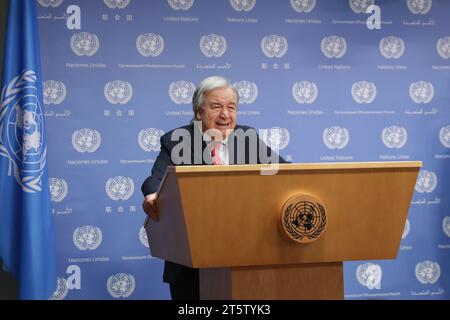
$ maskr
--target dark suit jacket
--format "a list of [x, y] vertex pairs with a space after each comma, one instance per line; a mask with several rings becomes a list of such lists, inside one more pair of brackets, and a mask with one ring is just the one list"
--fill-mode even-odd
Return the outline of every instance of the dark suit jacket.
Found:
[[[172, 141], [171, 138], [173, 132], [178, 129], [184, 129], [189, 133], [190, 139], [186, 142], [190, 144], [191, 152], [188, 163], [183, 162], [178, 165], [203, 165], [211, 163], [211, 159], [203, 159], [203, 151], [208, 144], [202, 140], [200, 152], [194, 152], [194, 131], [197, 130], [197, 134], [202, 135], [201, 130], [192, 124], [175, 129], [165, 134], [161, 138], [161, 150], [153, 166], [150, 177], [145, 180], [141, 188], [144, 196], [156, 192], [158, 189], [166, 169], [169, 166], [176, 166], [171, 158], [172, 149], [182, 140]], [[260, 148], [268, 148], [264, 150], [269, 158], [273, 156], [279, 163], [285, 163], [286, 161], [267, 147], [261, 139], [257, 138], [257, 145], [254, 149], [250, 148], [251, 138], [247, 137], [242, 140], [245, 147], [240, 149], [246, 152], [238, 152], [237, 135], [231, 134], [228, 139], [230, 142], [232, 138], [235, 143], [233, 150], [229, 150], [229, 164], [252, 164], [267, 163], [260, 158], [259, 152]], [[163, 282], [174, 282], [185, 267], [166, 260], [164, 269]], [[235, 127], [235, 132], [251, 130], [255, 130], [247, 126], [238, 126]], [[257, 151], [252, 155], [249, 150]], [[228, 146], [233, 145], [232, 143], [227, 143]]]

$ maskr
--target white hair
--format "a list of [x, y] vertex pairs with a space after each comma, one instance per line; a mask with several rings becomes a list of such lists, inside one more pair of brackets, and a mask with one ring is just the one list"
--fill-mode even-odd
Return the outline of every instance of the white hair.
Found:
[[192, 100], [194, 116], [194, 120], [196, 119], [196, 115], [200, 108], [204, 108], [204, 98], [207, 93], [212, 90], [220, 88], [231, 88], [235, 92], [238, 104], [239, 100], [239, 95], [237, 90], [230, 84], [228, 80], [222, 77], [218, 76], [213, 76], [206, 78], [200, 82], [195, 91]]

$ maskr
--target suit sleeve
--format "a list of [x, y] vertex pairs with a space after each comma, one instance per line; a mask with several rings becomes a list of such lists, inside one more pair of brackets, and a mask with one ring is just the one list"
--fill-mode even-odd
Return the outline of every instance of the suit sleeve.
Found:
[[174, 165], [171, 160], [170, 151], [168, 146], [167, 135], [163, 135], [160, 140], [161, 144], [161, 150], [154, 164], [151, 172], [151, 176], [146, 178], [141, 187], [142, 192], [144, 196], [156, 192], [158, 189], [167, 167], [169, 166]]

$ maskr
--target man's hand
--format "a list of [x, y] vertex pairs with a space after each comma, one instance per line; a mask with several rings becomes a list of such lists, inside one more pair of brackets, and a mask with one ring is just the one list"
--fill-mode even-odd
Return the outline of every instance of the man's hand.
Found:
[[143, 207], [144, 212], [153, 220], [156, 222], [160, 221], [159, 220], [159, 213], [157, 212], [156, 201], [156, 193], [153, 193], [148, 195], [144, 198]]

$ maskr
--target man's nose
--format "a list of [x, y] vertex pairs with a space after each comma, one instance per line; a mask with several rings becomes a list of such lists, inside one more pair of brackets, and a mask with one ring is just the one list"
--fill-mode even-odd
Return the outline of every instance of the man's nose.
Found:
[[223, 118], [227, 118], [231, 115], [230, 114], [227, 108], [223, 108], [220, 114], [220, 116], [222, 116]]

